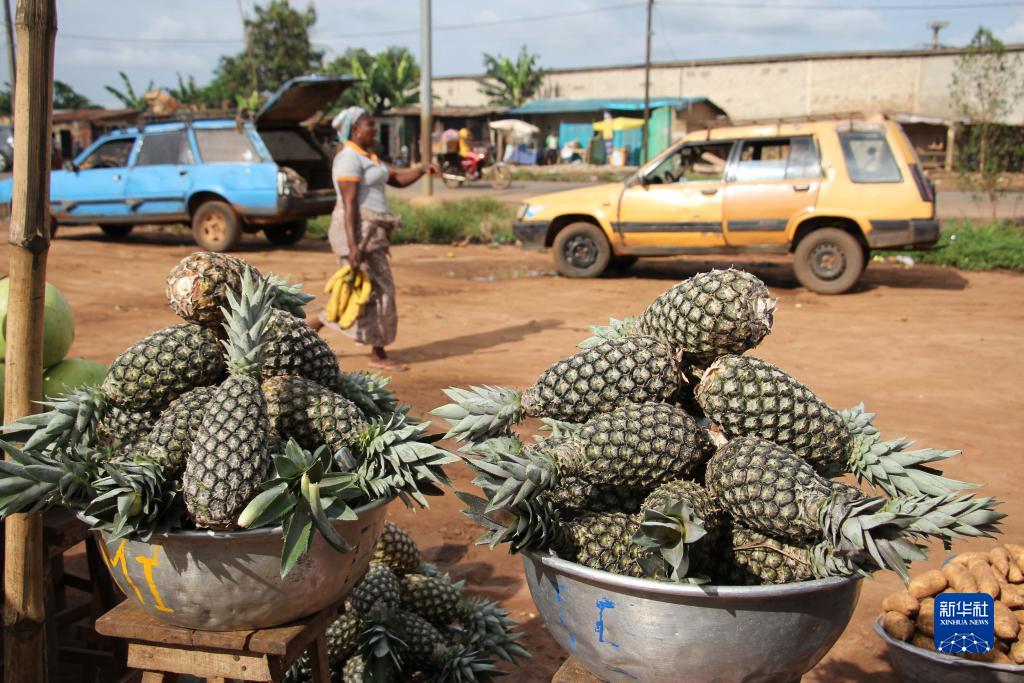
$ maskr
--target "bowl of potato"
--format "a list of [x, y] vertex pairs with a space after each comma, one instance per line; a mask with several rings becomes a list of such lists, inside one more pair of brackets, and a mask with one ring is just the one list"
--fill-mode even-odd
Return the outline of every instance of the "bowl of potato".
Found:
[[[1024, 545], [1003, 544], [984, 552], [969, 552], [951, 557], [940, 569], [933, 569], [913, 577], [906, 588], [886, 597], [882, 604], [883, 613], [875, 623], [875, 630], [886, 644], [893, 669], [904, 683], [1024, 683]], [[955, 655], [938, 652], [934, 645], [934, 598], [943, 593], [986, 593], [994, 599], [995, 646], [985, 653]]]

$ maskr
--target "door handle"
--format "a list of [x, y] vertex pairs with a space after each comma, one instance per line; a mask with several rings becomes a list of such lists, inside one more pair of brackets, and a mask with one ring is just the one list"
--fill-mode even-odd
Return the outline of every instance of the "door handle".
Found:
[[707, 188], [700, 190], [701, 194], [707, 196], [712, 196], [718, 193], [718, 188]]
[[797, 184], [792, 186], [795, 192], [804, 192], [809, 191], [811, 185], [807, 184]]
[[188, 171], [186, 170], [180, 170], [179, 173], [180, 176], [186, 176], [188, 175]]
[[122, 180], [122, 176], [119, 174], [115, 174], [111, 176], [112, 181], [118, 182]]

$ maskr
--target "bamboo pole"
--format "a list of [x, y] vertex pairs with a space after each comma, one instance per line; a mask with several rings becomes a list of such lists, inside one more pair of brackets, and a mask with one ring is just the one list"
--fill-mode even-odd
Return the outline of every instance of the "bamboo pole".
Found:
[[[42, 350], [46, 265], [50, 237], [49, 214], [49, 183], [51, 152], [52, 81], [56, 24], [56, 0], [18, 0], [15, 21], [18, 53], [14, 118], [15, 160], [9, 242], [10, 259], [9, 270], [10, 282], [6, 340], [5, 422], [10, 423], [33, 412], [42, 392]], [[5, 522], [4, 682], [9, 683], [43, 683], [46, 679], [44, 651], [43, 564], [42, 515], [11, 515]]]

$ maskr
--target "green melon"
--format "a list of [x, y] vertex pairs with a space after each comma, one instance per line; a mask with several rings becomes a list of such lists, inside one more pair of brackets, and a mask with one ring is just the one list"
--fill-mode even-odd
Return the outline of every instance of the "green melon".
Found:
[[71, 358], [63, 361], [45, 370], [43, 376], [43, 396], [48, 397], [64, 396], [70, 389], [87, 385], [97, 386], [103, 381], [108, 369], [105, 365], [91, 360]]
[[[74, 337], [74, 323], [71, 308], [63, 294], [53, 285], [48, 283], [46, 287], [45, 302], [43, 367], [49, 367], [58, 363], [65, 358], [71, 347]], [[6, 353], [6, 331], [8, 302], [9, 278], [3, 278], [0, 282], [0, 358]]]

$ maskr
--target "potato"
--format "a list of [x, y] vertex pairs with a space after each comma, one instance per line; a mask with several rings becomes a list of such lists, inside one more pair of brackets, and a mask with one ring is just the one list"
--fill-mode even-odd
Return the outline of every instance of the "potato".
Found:
[[910, 617], [916, 616], [919, 609], [919, 601], [906, 590], [901, 590], [886, 597], [882, 604], [882, 609], [886, 611], [895, 611]]
[[1009, 553], [1004, 546], [996, 546], [989, 551], [989, 562], [998, 579], [1005, 581], [1008, 579], [1009, 566], [1011, 561]]
[[1021, 626], [1013, 612], [1005, 605], [1001, 602], [997, 601], [995, 603], [994, 615], [995, 635], [999, 638], [1007, 640], [1015, 640], [1021, 627]]
[[1016, 640], [1011, 646], [1009, 654], [1010, 659], [1017, 665], [1024, 664], [1024, 640]]
[[904, 614], [894, 611], [887, 611], [883, 618], [883, 626], [886, 632], [895, 639], [907, 642], [914, 635], [915, 629], [914, 623]]
[[1013, 610], [1013, 614], [1020, 625], [1024, 628], [1024, 610]]
[[1008, 543], [1003, 545], [1007, 550], [1010, 556], [1020, 571], [1024, 574], [1024, 546], [1016, 544], [1010, 544]]
[[921, 601], [919, 611], [916, 622], [917, 627], [919, 631], [930, 637], [934, 636], [934, 598], [928, 598]]
[[986, 593], [994, 598], [992, 599], [998, 599], [1000, 594], [1000, 587], [995, 574], [991, 566], [986, 562], [973, 562], [969, 564], [969, 570], [981, 593]]
[[992, 651], [994, 655], [991, 662], [995, 664], [1012, 665], [1013, 661], [1008, 655], [997, 649], [993, 649]]
[[969, 660], [990, 663], [997, 663], [997, 658], [1001, 656], [1005, 658], [1006, 656], [998, 651], [997, 649], [993, 648], [987, 652], [978, 654], [970, 653], [957, 655]]
[[967, 566], [973, 562], [982, 561], [988, 564], [988, 554], [981, 552], [967, 552], [954, 556], [949, 562]]
[[932, 597], [942, 592], [948, 586], [948, 581], [941, 571], [937, 570], [930, 570], [911, 580], [908, 589], [910, 595], [919, 600], [928, 597]]
[[1024, 583], [1024, 570], [1017, 566], [1017, 564], [1011, 560], [1009, 566], [1007, 579], [1011, 583]]
[[955, 592], [962, 593], [975, 593], [980, 591], [973, 577], [965, 565], [954, 562], [949, 562], [942, 567], [942, 573], [947, 580], [950, 588]]
[[1024, 587], [1013, 584], [1003, 583], [1000, 587], [1000, 601], [1011, 609], [1019, 609], [1024, 608]]
[[930, 637], [918, 632], [910, 639], [910, 644], [920, 648], [926, 649], [931, 651], [935, 651], [934, 642], [934, 638]]

